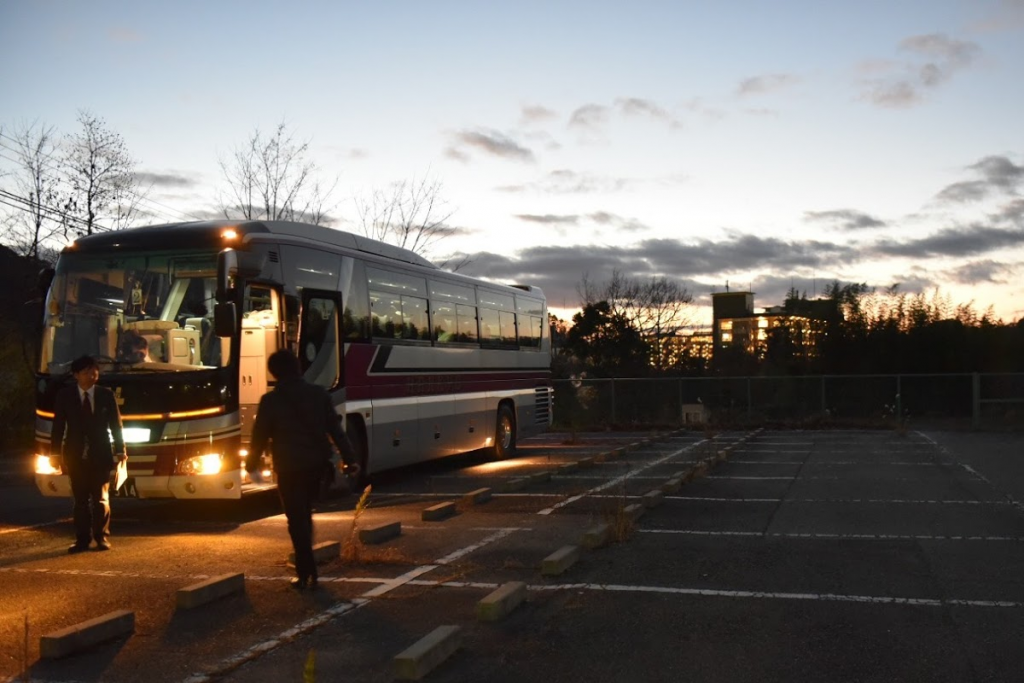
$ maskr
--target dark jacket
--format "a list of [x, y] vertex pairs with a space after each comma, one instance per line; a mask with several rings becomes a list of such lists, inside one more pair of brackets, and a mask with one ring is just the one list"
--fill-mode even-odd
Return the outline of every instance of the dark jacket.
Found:
[[276, 387], [261, 398], [253, 430], [252, 440], [246, 462], [246, 470], [253, 473], [259, 466], [260, 457], [267, 448], [268, 440], [271, 444], [274, 471], [294, 471], [324, 468], [333, 455], [330, 441], [334, 442], [346, 463], [354, 463], [356, 456], [354, 449], [343, 430], [340, 417], [335, 410], [328, 393], [321, 387], [312, 384], [299, 377], [280, 380]]
[[[51, 435], [51, 454], [61, 456], [65, 472], [86, 464], [101, 470], [110, 470], [114, 468], [114, 454], [122, 455], [125, 451], [121, 419], [114, 394], [110, 389], [98, 385], [94, 386], [94, 395], [91, 419], [86, 419], [76, 384], [60, 390], [55, 399], [55, 413]], [[82, 458], [86, 443], [89, 443], [88, 460]]]

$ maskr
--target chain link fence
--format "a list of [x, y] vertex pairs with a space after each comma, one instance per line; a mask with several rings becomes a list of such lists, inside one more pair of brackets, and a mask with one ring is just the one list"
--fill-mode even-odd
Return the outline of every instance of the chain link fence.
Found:
[[599, 428], [624, 429], [655, 426], [706, 425], [719, 427], [774, 426], [806, 427], [825, 426], [884, 427], [910, 425], [952, 429], [1024, 429], [1024, 374], [972, 374], [806, 376], [794, 377], [662, 378], [653, 379], [633, 378], [555, 380], [554, 426], [559, 429], [584, 430]]

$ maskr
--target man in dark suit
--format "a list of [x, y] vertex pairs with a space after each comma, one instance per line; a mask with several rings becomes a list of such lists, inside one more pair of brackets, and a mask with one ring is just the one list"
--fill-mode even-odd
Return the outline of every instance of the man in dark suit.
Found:
[[90, 539], [96, 540], [96, 550], [110, 550], [109, 533], [110, 520], [109, 489], [110, 477], [115, 465], [115, 458], [120, 461], [126, 460], [121, 419], [113, 391], [97, 384], [100, 372], [96, 359], [84, 355], [71, 363], [71, 370], [77, 385], [64, 388], [58, 392], [55, 402], [55, 413], [51, 438], [52, 456], [61, 458], [62, 471], [70, 477], [74, 505], [73, 512], [76, 541], [69, 549], [69, 553], [77, 553], [89, 549]]
[[316, 588], [318, 578], [312, 547], [313, 532], [312, 507], [318, 493], [321, 481], [327, 472], [333, 473], [331, 440], [337, 448], [348, 468], [357, 467], [355, 450], [342, 428], [341, 421], [326, 390], [303, 379], [296, 357], [286, 350], [279, 350], [268, 358], [268, 370], [277, 381], [276, 387], [261, 398], [253, 430], [252, 440], [246, 462], [246, 469], [256, 480], [261, 456], [271, 441], [273, 466], [295, 554], [296, 577], [290, 584], [297, 589]]

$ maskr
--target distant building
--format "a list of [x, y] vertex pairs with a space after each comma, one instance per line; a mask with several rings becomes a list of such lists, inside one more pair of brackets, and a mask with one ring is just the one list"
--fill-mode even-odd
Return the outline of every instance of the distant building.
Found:
[[809, 357], [817, 356], [817, 345], [826, 323], [836, 312], [835, 302], [831, 299], [789, 299], [784, 306], [765, 307], [760, 315], [754, 312], [754, 293], [749, 291], [733, 292], [712, 293], [713, 320], [712, 324], [713, 354], [723, 350], [739, 348], [758, 358], [763, 358], [773, 331], [784, 327], [791, 343]]

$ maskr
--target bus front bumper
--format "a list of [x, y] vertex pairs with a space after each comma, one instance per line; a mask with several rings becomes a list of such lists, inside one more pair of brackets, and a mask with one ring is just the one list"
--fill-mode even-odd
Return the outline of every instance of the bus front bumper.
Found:
[[[159, 498], [198, 499], [241, 499], [243, 486], [241, 469], [212, 475], [135, 476], [129, 477], [121, 491], [122, 495], [144, 499]], [[70, 478], [66, 475], [53, 473], [47, 474], [35, 473], [36, 486], [45, 497], [72, 497]]]

